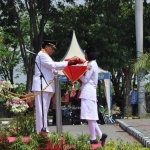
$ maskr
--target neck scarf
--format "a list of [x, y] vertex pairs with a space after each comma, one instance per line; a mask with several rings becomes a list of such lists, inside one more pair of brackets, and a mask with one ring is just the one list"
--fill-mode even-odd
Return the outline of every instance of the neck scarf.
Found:
[[45, 49], [41, 49], [42, 52], [47, 54], [48, 55], [49, 55]]

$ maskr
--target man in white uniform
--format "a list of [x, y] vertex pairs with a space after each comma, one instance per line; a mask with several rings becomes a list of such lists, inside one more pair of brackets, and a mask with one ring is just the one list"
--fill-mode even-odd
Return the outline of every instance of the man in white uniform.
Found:
[[85, 58], [88, 62], [87, 67], [88, 65], [88, 70], [80, 79], [82, 82], [80, 98], [81, 98], [81, 114], [80, 118], [82, 119], [86, 119], [88, 122], [89, 129], [91, 138], [90, 141], [91, 144], [97, 144], [98, 142], [98, 140], [96, 138], [96, 132], [101, 142], [102, 146], [104, 146], [106, 138], [107, 138], [107, 134], [102, 134], [102, 133], [96, 121], [97, 120], [99, 120], [98, 117], [97, 103], [97, 99], [96, 90], [98, 82], [98, 66], [96, 60], [97, 52], [96, 54], [96, 49], [93, 47], [88, 46], [85, 50]]
[[[74, 63], [75, 62], [71, 60], [67, 62], [66, 61], [62, 62], [54, 62], [50, 56], [53, 54], [56, 48], [56, 45], [57, 41], [53, 41], [47, 40], [45, 41], [43, 41], [41, 51], [37, 54], [35, 62], [35, 71], [33, 79], [32, 91], [36, 94], [44, 88], [54, 79], [54, 75], [53, 73], [54, 69], [59, 70], [61, 70], [68, 65], [73, 65]], [[47, 124], [47, 116], [49, 108], [51, 97], [52, 93], [55, 92], [54, 82], [52, 82], [43, 92], [35, 97], [35, 101], [36, 117], [36, 130], [38, 135], [41, 131], [49, 132], [49, 130]], [[43, 109], [42, 107], [43, 104]]]

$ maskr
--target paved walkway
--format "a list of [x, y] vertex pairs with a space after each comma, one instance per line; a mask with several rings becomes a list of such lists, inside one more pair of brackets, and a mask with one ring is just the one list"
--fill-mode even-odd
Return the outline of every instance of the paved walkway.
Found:
[[123, 130], [127, 132], [134, 137], [144, 146], [150, 148], [150, 119], [117, 119], [116, 121], [120, 126]]
[[[119, 124], [106, 124], [102, 125], [99, 125], [99, 126], [103, 133], [104, 133], [108, 134], [108, 138], [107, 138], [106, 142], [108, 142], [112, 140], [116, 142], [116, 143], [119, 142], [118, 139], [122, 139], [124, 143], [129, 142], [127, 143], [133, 144], [136, 139], [130, 135], [119, 126]], [[88, 125], [83, 124], [81, 125], [63, 125], [62, 129], [64, 133], [65, 132], [69, 132], [75, 137], [79, 136], [77, 135], [82, 135], [89, 134], [89, 130]], [[56, 126], [49, 126], [50, 133], [51, 132], [57, 132], [57, 130]]]

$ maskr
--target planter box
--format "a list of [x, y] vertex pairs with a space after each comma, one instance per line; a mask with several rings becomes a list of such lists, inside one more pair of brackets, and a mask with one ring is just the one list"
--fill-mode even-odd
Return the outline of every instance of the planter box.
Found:
[[[7, 138], [9, 142], [9, 143], [13, 143], [16, 139], [16, 137], [7, 137]], [[26, 136], [27, 137], [23, 137], [22, 140], [23, 143], [28, 143], [30, 139], [30, 138]]]
[[102, 147], [101, 143], [100, 142], [97, 144], [92, 144], [92, 150], [94, 150], [100, 147]]

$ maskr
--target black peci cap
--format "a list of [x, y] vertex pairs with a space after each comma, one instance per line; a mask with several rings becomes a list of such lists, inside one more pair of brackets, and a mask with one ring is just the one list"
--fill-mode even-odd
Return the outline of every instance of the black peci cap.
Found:
[[56, 49], [57, 41], [55, 40], [43, 40], [42, 44], [42, 48], [45, 48], [46, 45], [51, 46], [55, 49]]

